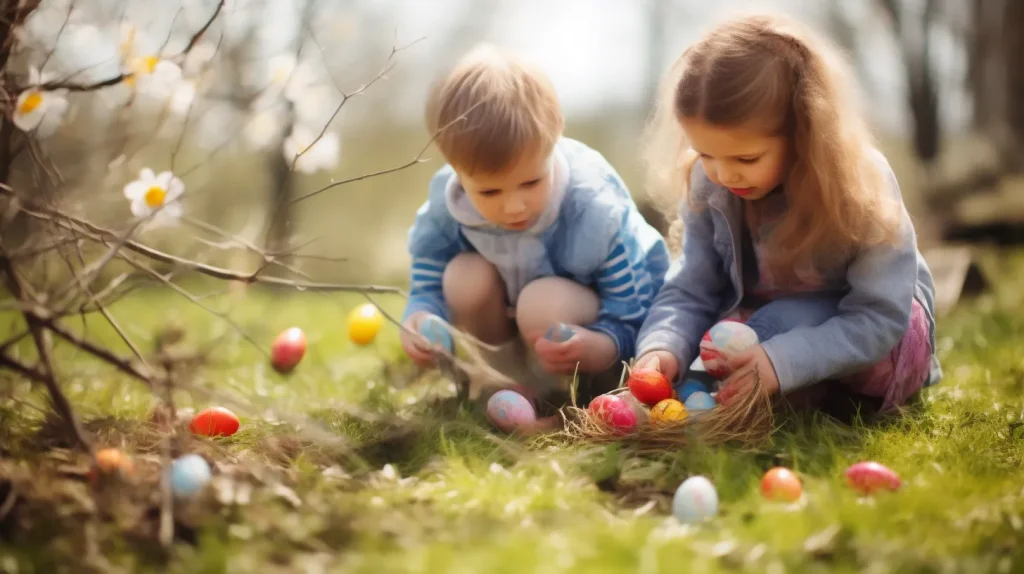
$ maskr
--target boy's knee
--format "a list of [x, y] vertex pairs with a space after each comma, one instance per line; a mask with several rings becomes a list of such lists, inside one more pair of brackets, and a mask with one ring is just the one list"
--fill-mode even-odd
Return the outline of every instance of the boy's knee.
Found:
[[544, 334], [549, 328], [558, 323], [589, 324], [596, 320], [600, 305], [599, 299], [594, 291], [571, 280], [560, 277], [544, 277], [527, 284], [519, 295], [516, 307], [516, 319], [519, 330], [528, 342]]
[[446, 267], [443, 276], [443, 293], [448, 304], [457, 314], [461, 312], [472, 312], [493, 303], [496, 297], [504, 301], [504, 287], [500, 274], [494, 266], [477, 253], [464, 253], [455, 257]]

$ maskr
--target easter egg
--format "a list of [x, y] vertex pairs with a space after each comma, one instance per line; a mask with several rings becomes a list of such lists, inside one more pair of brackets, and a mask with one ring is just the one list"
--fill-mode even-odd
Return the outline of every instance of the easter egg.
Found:
[[761, 493], [764, 498], [771, 500], [790, 502], [794, 502], [800, 498], [802, 491], [802, 484], [799, 478], [789, 469], [782, 467], [774, 467], [765, 473], [761, 481], [760, 486]]
[[548, 330], [545, 336], [546, 339], [556, 342], [563, 342], [567, 341], [575, 334], [574, 330], [564, 323], [559, 323]]
[[637, 422], [636, 414], [627, 402], [620, 396], [605, 394], [594, 398], [587, 407], [590, 413], [603, 423], [621, 432], [627, 432], [635, 427]]
[[691, 378], [687, 378], [683, 384], [677, 388], [677, 394], [680, 401], [685, 401], [695, 392], [700, 392], [709, 393], [709, 386], [698, 380]]
[[880, 489], [898, 490], [901, 485], [901, 480], [895, 472], [881, 464], [873, 461], [859, 462], [850, 466], [845, 472], [846, 477], [849, 485], [863, 494], [869, 494]]
[[695, 391], [687, 398], [684, 404], [688, 411], [705, 411], [711, 409], [716, 406], [715, 400], [709, 393], [702, 391]]
[[522, 395], [512, 390], [504, 389], [495, 392], [487, 401], [487, 414], [493, 424], [503, 431], [510, 432], [520, 426], [534, 423], [536, 419], [536, 412], [532, 403]]
[[704, 334], [700, 347], [700, 357], [706, 371], [718, 380], [726, 378], [730, 371], [727, 364], [728, 358], [759, 342], [756, 334], [750, 327], [739, 321], [731, 319], [726, 319], [716, 324]]
[[421, 321], [418, 329], [421, 334], [429, 341], [432, 346], [438, 346], [450, 353], [454, 353], [454, 343], [451, 334], [439, 318], [432, 314]]
[[173, 460], [170, 472], [170, 481], [173, 494], [180, 498], [189, 498], [202, 490], [211, 479], [211, 469], [206, 460], [198, 454], [188, 454]]
[[240, 425], [238, 417], [229, 410], [223, 407], [212, 407], [200, 411], [193, 416], [189, 426], [190, 430], [194, 434], [206, 436], [229, 436], [238, 431]]
[[297, 327], [292, 327], [279, 334], [275, 339], [271, 348], [271, 364], [279, 372], [288, 372], [297, 365], [304, 356], [307, 346], [307, 340], [303, 330]]
[[132, 474], [134, 469], [131, 459], [120, 450], [115, 448], [105, 448], [96, 452], [93, 465], [89, 472], [89, 477], [94, 480], [100, 475], [119, 475], [123, 476]]
[[627, 385], [632, 395], [641, 402], [647, 405], [654, 405], [663, 400], [673, 396], [673, 389], [667, 378], [658, 370], [651, 368], [633, 369], [630, 373]]
[[695, 524], [715, 516], [718, 510], [718, 498], [716, 489], [708, 479], [702, 476], [694, 476], [687, 479], [679, 486], [674, 495], [672, 504], [673, 514], [678, 521], [684, 524]]
[[373, 341], [381, 328], [383, 321], [383, 316], [374, 304], [370, 303], [366, 303], [357, 307], [351, 311], [348, 317], [348, 326], [350, 339], [358, 345], [367, 345]]
[[679, 400], [668, 398], [659, 402], [651, 409], [650, 416], [652, 422], [659, 425], [665, 425], [680, 422], [686, 419], [687, 413], [685, 406]]

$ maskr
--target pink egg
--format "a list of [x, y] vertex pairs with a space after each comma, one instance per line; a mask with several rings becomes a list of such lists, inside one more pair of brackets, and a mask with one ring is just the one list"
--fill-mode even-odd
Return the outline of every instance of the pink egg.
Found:
[[627, 432], [633, 429], [637, 423], [637, 416], [633, 409], [627, 401], [618, 396], [605, 394], [594, 398], [588, 406], [588, 410], [601, 421], [621, 432]]
[[870, 461], [868, 462], [859, 462], [850, 466], [845, 472], [846, 477], [849, 485], [863, 494], [869, 494], [877, 490], [885, 488], [895, 491], [901, 487], [901, 480], [895, 472], [877, 462]]
[[510, 432], [521, 426], [536, 422], [536, 412], [531, 402], [522, 395], [512, 390], [503, 389], [496, 392], [489, 399], [487, 405], [487, 414], [494, 425], [503, 431]]

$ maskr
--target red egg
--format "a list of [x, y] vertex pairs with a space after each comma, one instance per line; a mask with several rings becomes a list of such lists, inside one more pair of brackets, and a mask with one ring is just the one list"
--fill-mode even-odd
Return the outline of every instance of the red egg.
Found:
[[636, 414], [627, 402], [619, 396], [605, 394], [594, 398], [588, 406], [588, 410], [601, 421], [621, 432], [627, 432], [633, 429], [637, 423]]
[[800, 498], [802, 491], [802, 483], [795, 473], [788, 469], [783, 467], [776, 467], [769, 470], [763, 477], [760, 486], [761, 494], [765, 499], [789, 502], [794, 502]]
[[190, 424], [190, 429], [193, 434], [208, 436], [229, 436], [238, 431], [240, 425], [238, 417], [229, 410], [223, 407], [213, 407], [202, 410], [194, 415]]
[[845, 473], [849, 485], [863, 494], [869, 494], [880, 489], [898, 490], [901, 485], [900, 479], [896, 473], [880, 463], [870, 461], [868, 462], [859, 462], [850, 466]]
[[271, 353], [271, 363], [278, 372], [288, 372], [297, 365], [303, 357], [307, 346], [307, 340], [303, 331], [297, 327], [292, 327], [279, 334], [272, 344]]
[[627, 384], [629, 390], [636, 399], [649, 406], [655, 405], [662, 400], [673, 397], [673, 389], [667, 378], [658, 370], [651, 368], [632, 369]]

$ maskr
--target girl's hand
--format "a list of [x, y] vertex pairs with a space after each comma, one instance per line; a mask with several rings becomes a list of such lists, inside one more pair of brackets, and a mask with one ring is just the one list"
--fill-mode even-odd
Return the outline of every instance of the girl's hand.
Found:
[[719, 403], [728, 404], [734, 400], [744, 397], [751, 392], [756, 378], [760, 379], [763, 394], [769, 396], [779, 391], [779, 382], [773, 364], [761, 345], [756, 345], [730, 358], [729, 363], [734, 372], [722, 384], [717, 396]]
[[574, 325], [567, 325], [576, 333], [564, 342], [557, 342], [539, 336], [534, 343], [534, 350], [544, 370], [553, 374], [573, 374], [577, 369], [577, 363], [580, 372], [596, 373], [610, 366], [615, 359], [617, 348], [615, 342], [605, 334]]
[[655, 367], [670, 381], [674, 381], [679, 373], [679, 368], [678, 361], [673, 354], [666, 351], [650, 351], [636, 360], [633, 368], [638, 369], [650, 367]]
[[420, 323], [431, 314], [425, 311], [415, 313], [408, 318], [403, 324], [404, 329], [400, 329], [400, 339], [401, 345], [404, 351], [415, 364], [421, 367], [429, 366], [434, 360], [434, 355], [427, 342], [422, 336], [418, 335]]

